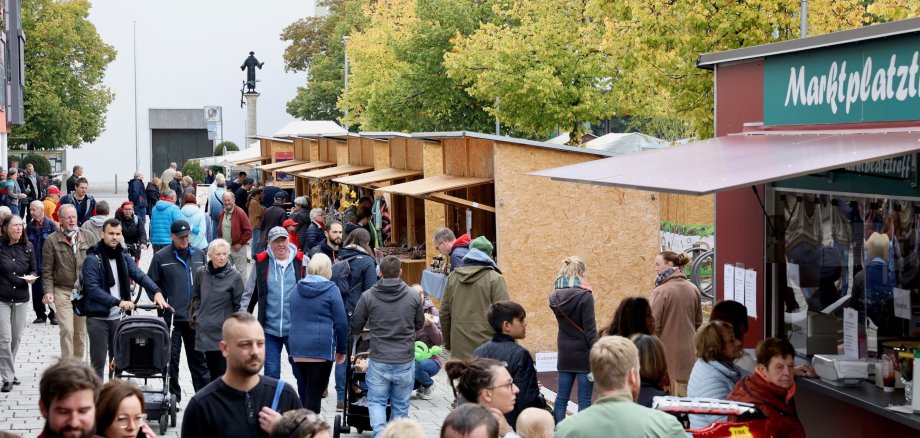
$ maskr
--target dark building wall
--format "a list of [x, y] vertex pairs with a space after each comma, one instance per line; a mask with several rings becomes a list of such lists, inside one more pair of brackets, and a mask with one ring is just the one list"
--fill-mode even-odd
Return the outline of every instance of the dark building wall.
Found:
[[213, 142], [208, 139], [208, 133], [206, 129], [151, 129], [152, 155], [152, 167], [154, 176], [158, 176], [167, 167], [170, 162], [174, 161], [178, 164], [180, 169], [188, 159], [204, 157], [212, 155], [213, 149]]

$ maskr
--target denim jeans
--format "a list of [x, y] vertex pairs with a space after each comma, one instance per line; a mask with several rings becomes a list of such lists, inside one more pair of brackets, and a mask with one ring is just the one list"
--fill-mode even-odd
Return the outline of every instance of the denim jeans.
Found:
[[591, 402], [593, 387], [593, 382], [589, 381], [587, 373], [563, 372], [558, 372], [558, 382], [557, 395], [555, 401], [554, 416], [556, 424], [565, 419], [566, 413], [566, 409], [576, 377], [578, 380], [578, 401], [579, 411], [582, 411], [591, 406]]
[[251, 250], [251, 257], [254, 259], [257, 253], [262, 249], [261, 240], [261, 229], [252, 229]]
[[440, 371], [441, 367], [437, 361], [429, 358], [421, 361], [416, 361], [415, 366], [415, 383], [419, 386], [427, 388], [432, 386], [434, 382], [432, 378], [434, 376]]
[[138, 222], [141, 226], [142, 225], [146, 224], [147, 220], [147, 207], [141, 207], [135, 206], [135, 214], [138, 218]]
[[275, 336], [264, 332], [265, 339], [265, 346], [264, 375], [278, 379], [281, 371], [280, 361], [282, 346], [288, 351], [288, 360], [292, 367], [293, 374], [296, 380], [298, 394], [301, 400], [306, 399], [305, 387], [299, 369], [290, 356], [290, 350], [287, 336], [283, 337]]
[[385, 428], [387, 421], [386, 414], [387, 402], [389, 398], [392, 409], [390, 420], [397, 418], [404, 418], [408, 417], [411, 393], [413, 388], [415, 360], [400, 364], [393, 364], [381, 363], [369, 358], [366, 379], [368, 386], [368, 406], [371, 425], [373, 429], [373, 437], [379, 436]]

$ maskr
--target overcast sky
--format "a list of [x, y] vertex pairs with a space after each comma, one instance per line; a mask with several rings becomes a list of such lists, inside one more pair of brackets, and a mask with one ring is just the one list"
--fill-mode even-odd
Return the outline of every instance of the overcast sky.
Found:
[[[239, 68], [251, 49], [265, 66], [257, 72], [259, 97], [258, 134], [270, 135], [294, 119], [285, 112], [285, 105], [296, 93], [296, 87], [305, 83], [306, 73], [288, 74], [284, 72], [282, 56], [285, 43], [278, 38], [282, 28], [299, 18], [314, 14], [313, 0], [270, 0], [259, 2], [236, 0], [165, 0], [151, 1], [129, 0], [93, 0], [90, 18], [102, 39], [118, 51], [117, 58], [107, 68], [105, 82], [116, 95], [108, 109], [105, 132], [94, 142], [67, 152], [67, 166], [82, 165], [91, 181], [114, 182], [116, 173], [120, 186], [134, 175], [135, 167], [135, 123], [133, 26], [136, 21], [137, 65], [137, 125], [140, 149], [140, 169], [150, 178], [150, 137], [148, 127], [148, 108], [201, 108], [207, 105], [223, 106], [223, 137], [243, 146], [245, 110], [240, 108], [240, 89], [246, 74]], [[158, 175], [163, 169], [153, 169]]]

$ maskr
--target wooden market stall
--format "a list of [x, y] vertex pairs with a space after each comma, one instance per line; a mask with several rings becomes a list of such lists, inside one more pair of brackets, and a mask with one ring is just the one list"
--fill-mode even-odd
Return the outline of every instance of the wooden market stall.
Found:
[[259, 141], [261, 151], [260, 156], [268, 159], [259, 160], [263, 163], [255, 168], [263, 173], [261, 180], [265, 181], [264, 176], [269, 173], [273, 175], [276, 186], [285, 189], [294, 189], [294, 177], [287, 173], [277, 170], [299, 162], [295, 157], [294, 145], [292, 139], [279, 138], [264, 136], [253, 136], [249, 138]]

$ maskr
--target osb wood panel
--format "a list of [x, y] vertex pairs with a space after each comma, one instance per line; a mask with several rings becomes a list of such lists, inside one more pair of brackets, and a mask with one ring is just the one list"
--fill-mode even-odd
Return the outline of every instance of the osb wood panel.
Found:
[[444, 154], [444, 171], [449, 174], [459, 176], [469, 176], [467, 172], [468, 168], [469, 159], [467, 143], [468, 138], [460, 138], [456, 139], [442, 139]]
[[318, 141], [312, 140], [304, 140], [308, 142], [309, 148], [309, 161], [320, 161], [320, 145]]
[[659, 193], [660, 216], [661, 220], [684, 225], [714, 224], [714, 196], [710, 195], [704, 196], [695, 196], [665, 193]]
[[404, 169], [406, 169], [407, 138], [396, 137], [389, 140], [389, 147], [388, 151], [389, 155], [389, 167]]
[[384, 169], [392, 167], [391, 153], [390, 151], [393, 146], [390, 142], [376, 142], [372, 145], [373, 149], [373, 160], [372, 164], [376, 170]]
[[335, 150], [336, 148], [336, 161], [337, 165], [351, 164], [350, 155], [351, 157], [351, 152], [349, 143], [345, 142], [336, 143]]
[[445, 169], [444, 164], [445, 160], [444, 151], [443, 153], [444, 147], [441, 143], [437, 143], [425, 142], [423, 149], [423, 177], [430, 177], [445, 174]]
[[374, 150], [375, 144], [382, 144], [386, 145], [388, 142], [371, 139], [361, 138], [361, 150], [360, 163], [356, 163], [371, 166], [375, 166], [375, 155]]
[[[426, 200], [424, 203], [424, 230], [426, 242], [426, 255], [429, 265], [433, 257], [440, 255], [435, 248], [431, 238], [436, 230], [446, 225], [445, 207], [443, 204]], [[444, 163], [443, 144], [432, 142], [418, 142], [422, 145], [423, 167], [423, 176], [428, 177], [440, 175], [444, 174]]]
[[490, 178], [494, 176], [494, 142], [490, 140], [470, 138], [467, 145], [468, 149], [468, 165], [467, 176], [485, 177]]
[[424, 167], [423, 150], [424, 144], [421, 140], [408, 139], [404, 139], [406, 148], [406, 153], [405, 151], [406, 158], [405, 169], [422, 171]]
[[271, 140], [267, 139], [259, 139], [260, 147], [260, 156], [272, 156], [272, 144]]
[[497, 143], [495, 151], [495, 178], [497, 246], [500, 250], [499, 265], [504, 273], [511, 297], [524, 306], [528, 314], [528, 335], [523, 344], [533, 353], [540, 351], [556, 351], [557, 322], [548, 306], [548, 298], [563, 258], [570, 255], [579, 255], [585, 259], [596, 302], [596, 318], [599, 328], [609, 324], [615, 309], [621, 299], [628, 296], [651, 296], [654, 278], [653, 264], [659, 242], [658, 203], [650, 198], [655, 193], [589, 185], [556, 182], [547, 178], [528, 176], [528, 172], [587, 161], [594, 157], [582, 154]]
[[361, 164], [361, 143], [362, 139], [355, 137], [349, 137], [347, 140], [347, 148], [348, 154], [346, 164]]
[[302, 140], [298, 138], [293, 138], [294, 152], [294, 159], [296, 160], [307, 161], [309, 156], [309, 152]]

